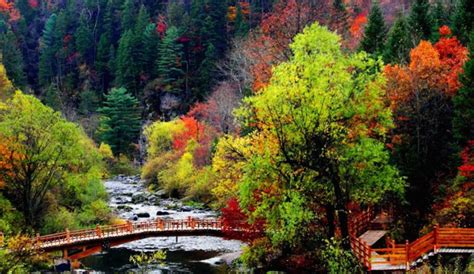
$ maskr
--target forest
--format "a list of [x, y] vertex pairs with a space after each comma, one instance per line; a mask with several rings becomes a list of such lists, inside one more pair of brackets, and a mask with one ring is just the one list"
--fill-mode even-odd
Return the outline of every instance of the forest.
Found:
[[[22, 273], [51, 268], [51, 255], [31, 248], [33, 236], [125, 222], [110, 206], [104, 181], [118, 175], [139, 176], [151, 193], [163, 192], [166, 197], [200, 205], [218, 213], [226, 228], [259, 232], [234, 235], [245, 245], [238, 262], [249, 269], [280, 270], [289, 273], [331, 273], [364, 272], [364, 267], [351, 249], [351, 222], [356, 214], [373, 207], [391, 213], [388, 235], [398, 243], [416, 240], [435, 227], [474, 228], [474, 1], [470, 0], [20, 0], [0, 0], [0, 273]], [[434, 272], [455, 267], [459, 273], [474, 271], [472, 255], [447, 257], [426, 267]]]

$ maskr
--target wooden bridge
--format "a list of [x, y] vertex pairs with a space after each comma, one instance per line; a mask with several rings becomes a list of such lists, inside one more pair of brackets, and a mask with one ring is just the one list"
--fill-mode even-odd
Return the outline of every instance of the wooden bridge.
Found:
[[[384, 215], [376, 215], [373, 210], [367, 210], [352, 218], [349, 225], [351, 246], [354, 253], [366, 270], [371, 271], [409, 270], [418, 263], [432, 255], [440, 253], [474, 253], [474, 228], [441, 228], [435, 227], [432, 231], [411, 243], [407, 241], [402, 244], [397, 244], [386, 236], [388, 231], [383, 227]], [[49, 252], [62, 251], [64, 259], [70, 260], [74, 265], [78, 265], [79, 259], [83, 258], [121, 244], [150, 237], [207, 236], [227, 236], [229, 232], [259, 233], [256, 231], [248, 231], [226, 228], [220, 219], [194, 219], [189, 217], [181, 220], [169, 219], [159, 219], [141, 222], [129, 222], [125, 224], [110, 226], [98, 226], [92, 229], [69, 231], [43, 236], [38, 235], [34, 240], [36, 248]], [[386, 246], [382, 248], [374, 248], [373, 246], [385, 237]], [[377, 229], [372, 229], [377, 225]]]
[[[428, 258], [433, 255], [444, 253], [464, 254], [474, 253], [474, 228], [438, 228], [437, 226], [430, 232], [412, 242], [407, 241], [402, 244], [397, 244], [385, 235], [388, 231], [379, 228], [372, 230], [373, 226], [377, 226], [377, 220], [380, 216], [376, 216], [373, 210], [367, 210], [352, 220], [350, 225], [351, 245], [354, 254], [368, 271], [409, 270]], [[374, 244], [383, 238], [385, 236], [385, 247], [381, 248], [372, 248]]]
[[78, 260], [118, 245], [150, 237], [157, 237], [200, 236], [224, 236], [225, 229], [224, 229], [221, 221], [217, 219], [194, 219], [189, 217], [186, 219], [161, 219], [139, 222], [131, 222], [129, 221], [125, 224], [110, 226], [98, 226], [93, 229], [87, 229], [71, 231], [67, 230], [64, 232], [42, 236], [37, 235], [34, 240], [37, 248], [46, 252], [63, 251], [63, 258], [71, 261], [73, 265], [78, 265]]

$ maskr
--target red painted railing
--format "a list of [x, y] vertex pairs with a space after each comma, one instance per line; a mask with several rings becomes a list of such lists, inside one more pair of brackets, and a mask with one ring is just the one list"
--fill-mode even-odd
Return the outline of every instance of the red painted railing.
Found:
[[128, 222], [125, 224], [110, 226], [98, 226], [93, 229], [86, 229], [71, 231], [66, 230], [65, 232], [42, 236], [38, 236], [34, 239], [39, 245], [39, 247], [46, 248], [68, 245], [89, 240], [112, 238], [119, 236], [138, 234], [146, 232], [175, 231], [217, 230], [222, 230], [222, 222], [218, 219], [198, 219], [188, 218], [186, 219], [175, 220], [169, 219], [170, 220], [159, 219], [141, 222]]

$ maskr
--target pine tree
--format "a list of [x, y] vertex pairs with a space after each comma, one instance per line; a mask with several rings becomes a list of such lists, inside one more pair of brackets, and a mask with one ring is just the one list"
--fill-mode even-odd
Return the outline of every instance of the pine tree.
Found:
[[156, 77], [156, 64], [158, 56], [158, 49], [160, 41], [160, 38], [156, 30], [156, 24], [150, 22], [145, 29], [143, 39], [143, 46], [144, 50], [145, 62], [143, 67], [150, 77], [152, 79]]
[[24, 70], [24, 65], [22, 53], [20, 52], [18, 43], [14, 33], [9, 29], [6, 32], [0, 35], [0, 47], [2, 62], [4, 64], [7, 74], [8, 78], [13, 82], [15, 86], [21, 88], [26, 84], [26, 76]]
[[250, 28], [250, 27], [242, 11], [240, 4], [237, 4], [237, 11], [235, 22], [235, 37], [245, 37], [247, 34]]
[[54, 32], [57, 16], [53, 13], [48, 19], [45, 24], [40, 44], [39, 70], [39, 80], [41, 85], [44, 86], [48, 85], [54, 75], [54, 56], [55, 52], [54, 45], [55, 40]]
[[133, 34], [131, 30], [127, 30], [122, 36], [119, 41], [115, 66], [116, 85], [119, 86], [124, 87], [131, 91], [136, 92], [137, 84], [136, 86], [135, 78], [137, 74], [136, 72], [137, 68], [132, 64], [134, 64], [133, 53]]
[[430, 5], [428, 0], [415, 0], [411, 8], [409, 19], [409, 23], [413, 37], [417, 44], [421, 39], [426, 40], [430, 38], [432, 30], [432, 20], [429, 12], [430, 10]]
[[111, 44], [108, 33], [104, 33], [100, 36], [97, 48], [97, 54], [95, 63], [97, 72], [101, 86], [101, 94], [98, 94], [101, 99], [102, 93], [106, 91], [109, 87], [109, 83], [111, 80], [111, 68], [109, 67], [110, 49]]
[[159, 47], [159, 57], [157, 64], [157, 74], [161, 79], [164, 86], [164, 90], [170, 92], [178, 93], [182, 91], [183, 77], [184, 74], [181, 63], [182, 55], [182, 46], [177, 40], [180, 36], [177, 27], [170, 27], [166, 32], [166, 34], [161, 43]]
[[384, 44], [387, 30], [386, 29], [384, 18], [382, 12], [378, 3], [378, 1], [374, 1], [369, 15], [368, 22], [367, 26], [365, 28], [364, 35], [360, 45], [360, 49], [373, 54], [381, 54], [384, 48]]
[[409, 59], [409, 54], [411, 49], [413, 45], [410, 33], [410, 29], [407, 22], [405, 17], [401, 14], [396, 20], [394, 24], [391, 28], [388, 34], [387, 40], [385, 46], [384, 55], [384, 61], [387, 63], [407, 63]]
[[110, 145], [115, 155], [128, 154], [132, 151], [131, 144], [137, 141], [139, 135], [141, 124], [140, 112], [138, 100], [130, 94], [128, 92], [125, 88], [113, 88], [107, 96], [103, 107], [98, 110], [101, 115], [102, 115], [100, 125], [100, 137], [101, 141]]
[[456, 9], [454, 13], [453, 22], [453, 31], [460, 41], [466, 44], [471, 36], [470, 35], [474, 30], [474, 1], [470, 0], [459, 0]]
[[147, 62], [148, 57], [145, 55], [144, 48], [144, 34], [147, 26], [150, 22], [150, 18], [145, 6], [142, 5], [140, 8], [136, 23], [134, 28], [133, 47], [133, 58], [134, 62], [133, 65], [137, 67], [139, 72], [144, 73], [146, 70], [145, 65]]
[[121, 20], [121, 24], [122, 32], [133, 29], [135, 25], [135, 20], [136, 14], [135, 10], [134, 1], [132, 0], [125, 0], [122, 7]]
[[454, 107], [453, 128], [454, 136], [459, 146], [462, 147], [466, 144], [468, 140], [472, 140], [474, 137], [474, 31], [471, 35], [469, 49], [469, 59], [464, 66], [464, 72], [460, 76], [460, 81], [462, 85], [453, 99]]
[[81, 15], [79, 22], [79, 26], [76, 31], [75, 35], [76, 43], [76, 48], [79, 53], [80, 54], [84, 61], [88, 62], [89, 60], [89, 55], [91, 50], [93, 46], [93, 42], [92, 31], [89, 26], [87, 20], [84, 15]]

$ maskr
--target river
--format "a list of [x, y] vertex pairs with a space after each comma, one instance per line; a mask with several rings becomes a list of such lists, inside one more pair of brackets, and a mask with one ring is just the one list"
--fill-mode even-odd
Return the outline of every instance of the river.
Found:
[[[84, 269], [107, 273], [128, 272], [134, 272], [140, 270], [129, 263], [130, 256], [142, 252], [151, 252], [161, 249], [167, 252], [166, 261], [160, 265], [152, 265], [147, 273], [227, 273], [229, 269], [224, 261], [237, 257], [243, 246], [242, 242], [235, 240], [227, 240], [217, 237], [198, 236], [200, 237], [179, 237], [177, 241], [175, 237], [154, 237], [128, 243], [108, 250], [81, 260]], [[190, 216], [197, 218], [216, 217], [217, 213], [207, 209], [199, 209], [183, 205], [179, 200], [167, 198], [159, 191], [155, 193], [149, 192], [138, 176], [130, 177], [120, 176], [105, 182], [105, 186], [109, 195], [109, 204], [115, 214], [121, 218], [136, 221], [143, 221], [153, 219], [157, 217], [163, 218], [182, 219]]]

